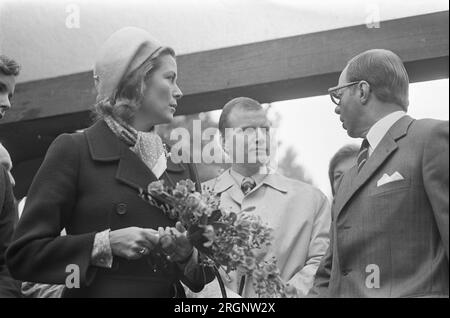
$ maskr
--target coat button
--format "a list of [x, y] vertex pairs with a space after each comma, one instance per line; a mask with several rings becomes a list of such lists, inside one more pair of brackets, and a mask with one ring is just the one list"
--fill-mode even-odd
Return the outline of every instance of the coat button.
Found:
[[127, 205], [124, 203], [119, 203], [118, 205], [117, 203], [116, 210], [117, 214], [122, 215], [126, 214], [127, 212]]

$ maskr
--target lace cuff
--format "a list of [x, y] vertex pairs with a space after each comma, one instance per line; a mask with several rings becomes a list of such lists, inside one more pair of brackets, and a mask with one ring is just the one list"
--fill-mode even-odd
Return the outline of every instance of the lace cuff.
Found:
[[98, 232], [95, 236], [94, 244], [91, 256], [91, 264], [95, 266], [106, 268], [112, 268], [113, 258], [109, 237], [110, 229], [101, 232]]

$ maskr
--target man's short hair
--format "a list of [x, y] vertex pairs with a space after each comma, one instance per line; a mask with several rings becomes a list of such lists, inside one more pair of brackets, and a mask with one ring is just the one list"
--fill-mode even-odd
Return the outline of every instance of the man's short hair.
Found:
[[334, 172], [338, 164], [347, 159], [354, 157], [356, 158], [358, 155], [360, 147], [356, 145], [352, 144], [348, 145], [346, 145], [339, 149], [335, 154], [330, 161], [328, 173], [329, 178], [333, 196], [335, 193], [335, 189], [333, 188], [334, 180]]
[[20, 70], [20, 65], [14, 60], [4, 55], [0, 55], [0, 72], [4, 74], [5, 75], [9, 76], [11, 75], [16, 76], [19, 74]]
[[382, 102], [396, 104], [400, 106], [406, 111], [409, 104], [409, 77], [402, 61], [399, 56], [390, 51], [381, 49], [372, 49], [364, 52], [356, 56], [349, 61], [347, 65], [347, 80], [350, 82], [364, 80], [368, 82], [376, 97]]
[[233, 99], [226, 103], [222, 110], [222, 112], [219, 121], [219, 130], [223, 137], [225, 134], [225, 129], [229, 128], [229, 117], [234, 109], [242, 109], [252, 111], [259, 111], [263, 109], [260, 103], [253, 99], [246, 97], [239, 97]]

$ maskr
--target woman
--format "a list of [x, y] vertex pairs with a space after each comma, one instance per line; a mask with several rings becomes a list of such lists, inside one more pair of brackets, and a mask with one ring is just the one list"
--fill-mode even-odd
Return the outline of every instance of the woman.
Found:
[[[139, 197], [139, 191], [155, 180], [162, 179], [169, 184], [189, 178], [198, 184], [196, 169], [190, 164], [174, 164], [167, 155], [160, 138], [154, 131], [155, 125], [171, 122], [182, 93], [176, 84], [177, 68], [174, 51], [170, 48], [163, 47], [144, 30], [128, 27], [115, 32], [102, 47], [94, 68], [94, 77], [98, 94], [96, 108], [99, 120], [82, 133], [63, 134], [53, 142], [30, 188], [22, 218], [18, 226], [14, 241], [7, 253], [8, 265], [14, 277], [24, 281], [67, 285], [62, 297], [182, 297], [180, 280], [192, 290], [201, 290], [213, 277], [208, 270], [197, 264], [198, 253], [187, 240], [184, 229], [166, 216], [161, 210], [150, 205]], [[167, 256], [160, 252], [160, 236], [175, 235], [174, 244], [164, 247], [172, 253]], [[62, 229], [66, 230], [67, 236], [59, 236]]]

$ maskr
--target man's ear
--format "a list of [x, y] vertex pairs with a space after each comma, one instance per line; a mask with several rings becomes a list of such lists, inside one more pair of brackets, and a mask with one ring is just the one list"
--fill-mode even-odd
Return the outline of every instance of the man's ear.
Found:
[[370, 89], [370, 84], [365, 81], [361, 81], [358, 85], [359, 95], [361, 103], [361, 104], [365, 105], [368, 103], [370, 95], [371, 87]]
[[227, 155], [229, 154], [229, 150], [226, 144], [224, 135], [221, 133], [219, 133], [219, 138], [220, 144], [222, 148], [222, 149]]

